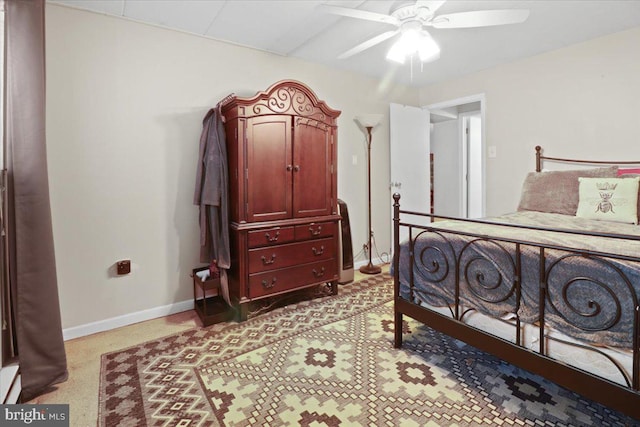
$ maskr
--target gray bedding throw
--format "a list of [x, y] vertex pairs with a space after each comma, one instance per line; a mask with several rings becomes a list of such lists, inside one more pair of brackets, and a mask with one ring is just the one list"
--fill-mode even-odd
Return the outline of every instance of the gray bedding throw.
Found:
[[[635, 257], [640, 257], [640, 240], [626, 240], [524, 229], [455, 221], [442, 221], [433, 224], [434, 229], [428, 231], [414, 230], [413, 236], [415, 243], [413, 262], [414, 287], [413, 295], [418, 299], [435, 306], [451, 306], [455, 303], [456, 280], [459, 280], [460, 303], [466, 308], [474, 308], [481, 312], [495, 317], [516, 314], [526, 323], [536, 323], [539, 319], [540, 280], [541, 276], [540, 248], [534, 245], [520, 244], [520, 257], [516, 255], [516, 243], [497, 239], [529, 241], [549, 246], [558, 246]], [[548, 248], [544, 254], [544, 273], [547, 279], [547, 296], [545, 306], [545, 318], [546, 324], [568, 335], [591, 343], [628, 348], [632, 346], [633, 315], [640, 290], [640, 262], [588, 255]], [[582, 219], [566, 215], [524, 211], [493, 218], [494, 222], [629, 235], [640, 237], [640, 226]], [[408, 242], [402, 242], [400, 256], [400, 268], [401, 298], [410, 299], [410, 262]], [[451, 231], [471, 233], [477, 236], [490, 236], [494, 239], [452, 234]]]

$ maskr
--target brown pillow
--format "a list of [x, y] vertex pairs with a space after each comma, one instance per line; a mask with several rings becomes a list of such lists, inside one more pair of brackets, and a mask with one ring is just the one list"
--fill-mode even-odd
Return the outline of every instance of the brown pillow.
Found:
[[[640, 177], [640, 174], [634, 173], [625, 173], [618, 176], [621, 178], [627, 178]], [[640, 192], [639, 190], [638, 201], [638, 222], [640, 225]]]
[[529, 173], [524, 182], [518, 211], [534, 211], [565, 214], [575, 216], [579, 200], [579, 177], [603, 177], [612, 178], [617, 177], [617, 166], [611, 167], [579, 170], [536, 172]]

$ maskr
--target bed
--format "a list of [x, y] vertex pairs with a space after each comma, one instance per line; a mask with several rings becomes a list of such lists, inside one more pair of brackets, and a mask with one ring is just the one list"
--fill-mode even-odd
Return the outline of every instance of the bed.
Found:
[[[400, 210], [400, 195], [394, 193], [394, 256], [392, 270], [394, 279], [395, 347], [402, 347], [402, 319], [406, 315], [444, 333], [553, 381], [588, 398], [640, 419], [640, 259], [639, 192], [640, 170], [629, 167], [636, 161], [608, 162], [564, 159], [544, 156], [541, 147], [536, 147], [536, 171], [527, 174], [517, 211], [496, 217], [471, 220], [438, 216], [434, 214]], [[543, 163], [580, 164], [572, 169], [543, 171]]]

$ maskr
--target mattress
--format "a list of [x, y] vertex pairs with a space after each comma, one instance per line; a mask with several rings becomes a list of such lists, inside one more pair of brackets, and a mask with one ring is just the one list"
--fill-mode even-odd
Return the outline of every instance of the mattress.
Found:
[[[556, 330], [546, 328], [546, 337], [552, 337], [545, 340], [545, 355], [554, 359], [622, 385], [627, 386], [627, 378], [631, 378], [633, 357], [631, 351], [617, 348], [599, 347], [585, 348], [583, 343]], [[516, 327], [515, 323], [510, 323], [508, 318], [500, 320], [473, 310], [464, 316], [464, 323], [468, 325], [493, 335], [515, 344], [515, 333]], [[540, 331], [538, 326], [524, 323], [520, 325], [521, 331], [521, 346], [539, 353], [539, 344]], [[422, 302], [421, 306], [447, 317], [452, 317], [448, 308], [432, 306]], [[564, 342], [578, 344], [578, 346], [568, 344]]]

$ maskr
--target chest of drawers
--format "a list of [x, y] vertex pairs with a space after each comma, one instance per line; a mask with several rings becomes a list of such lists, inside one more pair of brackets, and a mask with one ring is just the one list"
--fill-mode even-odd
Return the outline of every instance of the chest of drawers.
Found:
[[232, 260], [232, 268], [229, 275], [230, 293], [233, 299], [238, 303], [240, 320], [245, 320], [248, 313], [248, 304], [254, 300], [269, 297], [299, 289], [324, 283], [330, 283], [333, 292], [337, 291], [338, 269], [337, 251], [338, 245], [338, 218], [328, 221], [324, 218], [319, 222], [314, 221], [274, 226], [264, 226], [254, 225], [232, 229], [231, 240], [233, 254], [237, 254], [238, 258]]

